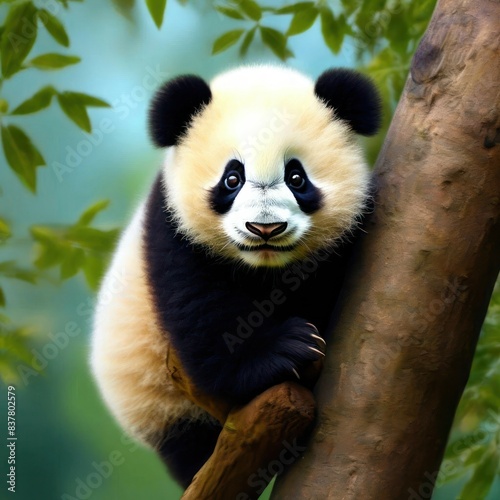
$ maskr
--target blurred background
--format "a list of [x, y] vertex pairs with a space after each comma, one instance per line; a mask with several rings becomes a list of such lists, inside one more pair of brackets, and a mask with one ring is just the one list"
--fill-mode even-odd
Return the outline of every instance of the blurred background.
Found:
[[[8, 1], [0, 1], [1, 47], [0, 109], [2, 148], [0, 155], [0, 431], [2, 437], [1, 478], [8, 472], [4, 434], [7, 429], [7, 391], [12, 386], [16, 395], [16, 494], [21, 499], [179, 499], [181, 492], [153, 453], [135, 444], [122, 433], [102, 403], [88, 369], [89, 336], [95, 292], [119, 233], [148, 189], [161, 161], [161, 152], [153, 148], [147, 136], [147, 109], [154, 90], [164, 81], [181, 73], [196, 73], [205, 78], [243, 62], [283, 62], [314, 77], [331, 66], [357, 67], [373, 77], [383, 92], [386, 129], [406, 79], [410, 60], [431, 16], [435, 1], [406, 1], [256, 2], [252, 0], [209, 2], [198, 0], [66, 0]], [[494, 295], [477, 352], [471, 377], [458, 412], [434, 499], [500, 499], [499, 461], [500, 423], [500, 301], [498, 292]], [[373, 165], [386, 130], [364, 144]], [[9, 492], [2, 484], [0, 497]]]

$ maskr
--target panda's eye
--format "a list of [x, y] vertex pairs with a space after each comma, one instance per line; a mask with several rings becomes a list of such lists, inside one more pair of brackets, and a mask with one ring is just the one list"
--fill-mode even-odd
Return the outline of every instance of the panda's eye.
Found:
[[303, 187], [305, 183], [305, 180], [301, 173], [297, 171], [292, 171], [289, 176], [288, 180], [288, 184], [293, 188], [295, 189], [299, 189]]
[[238, 188], [239, 187], [241, 183], [241, 179], [240, 174], [236, 171], [231, 171], [226, 177], [224, 181], [224, 184], [226, 188], [230, 190], [234, 190]]

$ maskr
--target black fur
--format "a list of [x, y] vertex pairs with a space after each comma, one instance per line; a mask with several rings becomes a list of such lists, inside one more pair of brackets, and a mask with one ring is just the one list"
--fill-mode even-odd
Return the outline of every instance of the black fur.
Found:
[[206, 422], [181, 419], [168, 427], [163, 441], [157, 449], [172, 476], [185, 488], [189, 486], [194, 476], [209, 458], [213, 451], [221, 430], [220, 424], [216, 422]]
[[[229, 161], [225, 168], [224, 172], [218, 184], [211, 189], [210, 196], [210, 204], [212, 209], [221, 215], [228, 212], [231, 207], [233, 202], [246, 180], [245, 176], [244, 165], [239, 161], [235, 159]], [[225, 185], [225, 180], [232, 172], [236, 172], [239, 176], [242, 182], [239, 188], [230, 190]]]
[[192, 118], [210, 102], [212, 97], [211, 91], [207, 83], [200, 77], [193, 75], [183, 75], [167, 82], [158, 90], [152, 102], [149, 113], [149, 129], [152, 140], [159, 147], [166, 147], [176, 145], [185, 132]]
[[[290, 159], [285, 166], [285, 180], [296, 200], [299, 206], [303, 212], [310, 214], [321, 208], [322, 204], [322, 195], [320, 190], [315, 186], [312, 183], [309, 179], [300, 161], [296, 159]], [[305, 181], [303, 186], [299, 189], [293, 188], [290, 184], [289, 179], [295, 172], [299, 173]]]
[[378, 92], [373, 82], [367, 77], [356, 71], [345, 69], [330, 69], [321, 74], [315, 83], [315, 93], [329, 107], [333, 109], [337, 117], [348, 122], [354, 132], [365, 136], [374, 135], [378, 130], [381, 123], [381, 100]]
[[[149, 198], [145, 223], [144, 243], [147, 275], [160, 325], [167, 331], [186, 371], [196, 385], [205, 392], [235, 403], [244, 403], [271, 386], [286, 380], [296, 380], [293, 369], [299, 370], [320, 356], [308, 347], [316, 348], [317, 344], [311, 335], [315, 331], [306, 323], [311, 322], [323, 333], [336, 300], [345, 267], [345, 257], [337, 256], [343, 249], [337, 248], [335, 254], [324, 253], [281, 270], [264, 269], [257, 270], [208, 256], [204, 248], [191, 244], [177, 232], [165, 210], [165, 196], [158, 176]], [[281, 300], [274, 299], [280, 294]]]

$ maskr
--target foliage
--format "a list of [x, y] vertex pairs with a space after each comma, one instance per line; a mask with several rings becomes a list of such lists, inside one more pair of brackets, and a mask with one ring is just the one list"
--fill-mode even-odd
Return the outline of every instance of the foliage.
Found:
[[[144, 0], [147, 8], [157, 28], [160, 29], [163, 23], [165, 13], [167, 5], [167, 0]], [[112, 1], [119, 11], [128, 18], [131, 18], [133, 10], [136, 4], [136, 0], [112, 0]]]
[[118, 229], [104, 230], [91, 227], [90, 225], [96, 215], [108, 206], [108, 200], [103, 200], [86, 209], [76, 223], [68, 226], [33, 226], [30, 232], [38, 247], [38, 253], [34, 264], [37, 269], [42, 270], [58, 267], [60, 280], [65, 280], [74, 276], [82, 270], [88, 284], [92, 289], [96, 290], [105, 267], [110, 253], [118, 236]]
[[21, 327], [12, 325], [8, 317], [0, 313], [0, 379], [7, 381], [13, 381], [17, 380], [18, 376], [14, 368], [19, 362], [23, 362], [29, 365], [31, 362], [31, 354], [28, 347], [33, 335], [33, 331], [27, 327]]
[[464, 476], [468, 474], [468, 478], [459, 497], [464, 500], [471, 499], [483, 500], [490, 490], [496, 475], [500, 473], [500, 280], [494, 292], [476, 351], [469, 382], [460, 402], [456, 415], [452, 435], [447, 447], [438, 482], [443, 484]]
[[[87, 282], [92, 288], [96, 288], [117, 235], [117, 229], [105, 231], [91, 227], [92, 219], [109, 204], [106, 200], [90, 206], [75, 224], [62, 227], [36, 225], [31, 230], [31, 244], [37, 247], [39, 253], [31, 268], [23, 268], [14, 260], [0, 261], [0, 307], [5, 308], [7, 301], [3, 280], [12, 279], [34, 284], [44, 277], [47, 269], [59, 266], [59, 281], [66, 280], [83, 271]], [[0, 90], [6, 85], [15, 85], [15, 79], [22, 72], [59, 70], [80, 62], [80, 58], [71, 54], [51, 52], [28, 59], [41, 28], [45, 29], [55, 43], [65, 48], [69, 47], [70, 40], [63, 23], [55, 16], [57, 9], [67, 9], [70, 1], [76, 2], [81, 0], [58, 0], [52, 4], [53, 12], [37, 7], [33, 1], [7, 2], [5, 17], [0, 29], [0, 47], [1, 67]], [[58, 90], [52, 86], [44, 86], [11, 109], [10, 103], [0, 94], [0, 129], [3, 152], [8, 165], [28, 191], [35, 195], [37, 188], [37, 168], [46, 165], [45, 158], [37, 145], [20, 126], [11, 122], [23, 121], [24, 116], [44, 111], [55, 100], [68, 118], [86, 132], [91, 132], [92, 128], [87, 109], [91, 107], [110, 107], [105, 101], [78, 91]], [[28, 357], [28, 345], [32, 332], [31, 328], [14, 325], [3, 313], [0, 317], [0, 378], [6, 381], [15, 381], [17, 377], [12, 367], [15, 360], [27, 361]], [[14, 235], [7, 216], [0, 214], [0, 245], [6, 247]]]
[[[80, 62], [80, 57], [62, 53], [46, 53], [27, 60], [37, 38], [39, 27], [43, 26], [52, 37], [56, 43], [67, 48], [70, 43], [69, 37], [61, 21], [46, 9], [37, 8], [31, 0], [19, 4], [15, 3], [9, 8], [2, 26], [0, 44], [1, 66], [2, 77], [0, 81], [1, 85], [10, 84], [11, 80], [22, 71], [37, 70], [45, 71], [61, 69]], [[67, 91], [60, 91], [50, 86], [45, 86], [19, 104], [9, 113], [10, 103], [1, 98], [2, 116], [1, 138], [5, 156], [8, 164], [26, 187], [34, 193], [36, 192], [36, 168], [46, 164], [44, 157], [24, 130], [15, 125], [4, 125], [9, 118], [38, 112], [50, 106], [54, 97], [66, 115], [87, 133], [92, 130], [86, 107], [109, 107], [107, 103], [97, 98], [79, 92]], [[60, 1], [60, 9], [68, 7], [68, 1]]]
[[[326, 0], [262, 3], [255, 0], [221, 0], [210, 3], [215, 11], [221, 16], [235, 23], [235, 28], [221, 34], [213, 41], [212, 54], [216, 55], [237, 46], [239, 55], [244, 58], [253, 44], [262, 44], [274, 55], [284, 61], [295, 56], [289, 44], [290, 39], [306, 32], [318, 22], [324, 42], [333, 54], [338, 54], [342, 51], [351, 51], [358, 66], [372, 76], [384, 93], [384, 101], [387, 105], [386, 126], [389, 121], [405, 82], [411, 58], [432, 14], [436, 0], [424, 0], [417, 2], [410, 0], [361, 0], [357, 1], [339, 0]], [[157, 28], [162, 26], [167, 5], [167, 0], [143, 0]], [[112, 0], [121, 13], [130, 18], [137, 4], [136, 0]], [[274, 21], [281, 18], [289, 20], [286, 29], [280, 30], [274, 27]]]
[[[246, 54], [250, 43], [256, 43], [252, 33], [258, 32], [261, 36], [261, 42], [280, 58], [285, 60], [294, 55], [289, 46], [290, 38], [301, 34], [312, 28], [315, 23], [319, 22], [324, 42], [334, 55], [343, 50], [352, 50], [357, 61], [382, 84], [390, 86], [392, 91], [392, 102], [398, 99], [408, 71], [410, 59], [433, 11], [435, 0], [426, 0], [422, 2], [381, 0], [368, 0], [353, 2], [302, 1], [282, 6], [273, 7], [261, 5], [253, 0], [228, 0], [215, 6], [218, 12], [240, 24], [242, 28], [222, 34], [214, 43], [213, 52], [217, 53], [228, 49], [240, 41], [239, 51], [242, 56]], [[273, 18], [285, 16], [289, 19], [287, 30], [281, 31], [267, 27], [265, 23], [272, 24]], [[251, 37], [251, 42], [245, 39], [247, 35]], [[272, 30], [271, 37], [268, 30]]]
[[151, 15], [157, 27], [160, 28], [162, 24], [165, 10], [166, 6], [167, 0], [146, 0], [146, 4]]

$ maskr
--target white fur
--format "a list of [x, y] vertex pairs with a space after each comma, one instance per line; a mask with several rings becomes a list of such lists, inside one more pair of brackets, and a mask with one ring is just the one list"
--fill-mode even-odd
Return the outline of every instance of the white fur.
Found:
[[[245, 222], [268, 223], [287, 222], [287, 230], [272, 240], [274, 245], [287, 246], [295, 243], [304, 236], [311, 226], [310, 217], [301, 211], [292, 193], [281, 178], [279, 184], [264, 190], [254, 183], [260, 181], [251, 170], [246, 169], [247, 179], [240, 192], [236, 198], [231, 209], [223, 218], [223, 226], [226, 233], [233, 241], [242, 245], [261, 244], [262, 240], [250, 232], [245, 226]], [[263, 261], [267, 257], [266, 265], [282, 265], [287, 263], [293, 256], [292, 252], [248, 252], [241, 252], [242, 259], [252, 265], [262, 265]]]
[[169, 343], [166, 335], [158, 327], [145, 276], [142, 237], [144, 206], [140, 206], [122, 237], [110, 267], [106, 274], [97, 299], [92, 339], [90, 364], [104, 401], [123, 428], [142, 442], [153, 446], [157, 445], [166, 426], [180, 417], [193, 418], [207, 418], [207, 414], [184, 397], [174, 386], [171, 379], [167, 375], [166, 360]]

